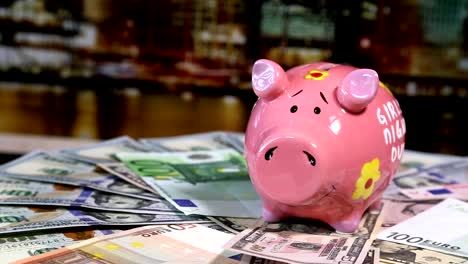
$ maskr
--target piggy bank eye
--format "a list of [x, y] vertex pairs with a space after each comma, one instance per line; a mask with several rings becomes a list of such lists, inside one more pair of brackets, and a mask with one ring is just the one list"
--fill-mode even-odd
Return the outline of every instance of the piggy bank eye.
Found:
[[299, 108], [295, 105], [294, 105], [290, 108], [290, 112], [293, 113], [295, 113], [298, 109]]
[[321, 110], [319, 107], [315, 107], [314, 109], [314, 113], [316, 114], [320, 114]]

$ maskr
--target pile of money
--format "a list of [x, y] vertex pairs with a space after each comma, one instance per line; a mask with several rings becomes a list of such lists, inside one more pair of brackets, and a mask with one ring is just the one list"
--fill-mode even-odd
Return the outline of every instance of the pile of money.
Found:
[[[371, 263], [468, 263], [464, 257], [419, 247], [410, 248], [400, 243], [376, 239], [382, 230], [395, 227], [403, 221], [435, 205], [445, 198], [463, 199], [465, 193], [460, 186], [468, 179], [457, 173], [467, 161], [460, 158], [406, 151], [401, 170], [387, 190], [382, 207], [378, 210], [366, 212], [356, 232], [351, 234], [337, 232], [325, 223], [309, 219], [290, 219], [276, 223], [268, 223], [261, 219], [262, 204], [250, 181], [243, 153], [244, 134], [222, 131], [165, 138], [149, 138], [137, 140], [125, 136], [82, 147], [45, 151], [37, 150], [0, 166], [0, 263], [223, 263], [346, 263], [350, 264]], [[428, 197], [435, 187], [455, 191], [434, 197]]]

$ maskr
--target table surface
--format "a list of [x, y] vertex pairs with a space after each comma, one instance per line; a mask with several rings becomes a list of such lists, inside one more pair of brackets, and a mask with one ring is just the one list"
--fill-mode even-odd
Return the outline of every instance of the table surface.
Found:
[[20, 134], [0, 133], [0, 153], [7, 154], [18, 155], [27, 153], [34, 150], [54, 150], [71, 147], [76, 147], [91, 144], [98, 142], [98, 140], [88, 139], [83, 139], [67, 137], [45, 136], [24, 134]]

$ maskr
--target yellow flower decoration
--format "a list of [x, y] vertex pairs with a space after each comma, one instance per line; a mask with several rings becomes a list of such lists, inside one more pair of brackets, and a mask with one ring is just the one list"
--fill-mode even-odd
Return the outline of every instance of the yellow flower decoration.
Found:
[[360, 199], [358, 198], [366, 199], [372, 194], [374, 187], [375, 183], [380, 179], [381, 173], [379, 170], [379, 160], [380, 159], [376, 158], [371, 161], [364, 164], [361, 170], [361, 176], [357, 180], [355, 184], [355, 190], [352, 196], [353, 199]]
[[379, 80], [379, 85], [385, 89], [390, 95], [393, 95], [389, 88], [383, 83], [380, 81]]
[[303, 78], [310, 80], [308, 79], [317, 80], [322, 80], [328, 76], [330, 74], [326, 71], [314, 70], [312, 70]]

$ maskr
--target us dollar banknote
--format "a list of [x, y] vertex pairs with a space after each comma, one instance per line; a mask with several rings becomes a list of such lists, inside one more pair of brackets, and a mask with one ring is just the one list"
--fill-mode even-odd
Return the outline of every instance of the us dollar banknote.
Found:
[[146, 152], [152, 150], [149, 147], [127, 136], [120, 137], [105, 141], [96, 144], [75, 148], [62, 149], [61, 152], [62, 152], [75, 159], [76, 159], [93, 164], [112, 162], [117, 161], [114, 155], [120, 152]]
[[180, 212], [168, 202], [164, 199], [154, 200], [147, 200], [101, 192], [90, 189], [56, 184], [18, 180], [14, 181], [0, 179], [0, 204], [17, 205], [32, 205], [69, 206], [102, 210], [130, 212], [137, 213], [162, 214], [179, 214]]
[[242, 218], [228, 217], [208, 216], [209, 219], [218, 224], [225, 229], [230, 231], [231, 232], [236, 234], [241, 232], [250, 227], [254, 226], [258, 220], [259, 219], [253, 218]]
[[[265, 259], [249, 255], [243, 255], [242, 260], [241, 258], [241, 263], [246, 264], [285, 264], [286, 262], [277, 261], [268, 259]], [[363, 264], [378, 264], [380, 263], [380, 259], [379, 254], [380, 250], [378, 249], [379, 248], [371, 247], [367, 253], [367, 255], [362, 263]], [[345, 261], [343, 262], [337, 262], [340, 263], [348, 263]]]
[[214, 216], [247, 217], [255, 218], [260, 216], [261, 208], [261, 202], [250, 180], [244, 158], [239, 152], [233, 149], [224, 149], [220, 150], [165, 153], [120, 153], [116, 156], [124, 162], [126, 166], [143, 178], [143, 180], [170, 202], [177, 208], [186, 214], [197, 214]]
[[97, 166], [104, 170], [114, 175], [115, 175], [133, 185], [145, 190], [153, 193], [159, 197], [159, 193], [146, 183], [142, 178], [132, 171], [122, 163], [101, 163]]
[[[236, 253], [223, 250], [221, 246], [232, 237], [232, 235], [216, 231], [197, 224], [182, 224], [178, 225], [149, 226], [133, 229], [106, 236], [94, 238], [41, 255], [21, 260], [15, 263], [32, 263], [36, 264], [43, 263], [85, 263], [128, 264], [153, 263], [184, 263], [203, 264], [208, 263], [231, 264], [239, 263], [240, 262], [232, 258]], [[201, 236], [210, 239], [200, 239]]]
[[387, 212], [382, 222], [381, 231], [385, 230], [385, 229], [393, 226], [419, 214], [429, 209], [441, 201], [434, 200], [430, 201], [409, 201], [389, 200], [385, 200], [385, 204]]
[[287, 221], [276, 223], [271, 223], [259, 221], [255, 227], [247, 229], [240, 233], [225, 245], [225, 249], [237, 251], [241, 253], [267, 259], [292, 263], [319, 263], [323, 264], [330, 263], [362, 263], [366, 257], [372, 241], [382, 222], [382, 216], [379, 211], [370, 211], [364, 215], [356, 232], [352, 234], [347, 234], [336, 232], [330, 227], [322, 222], [303, 219], [290, 219]]
[[144, 199], [155, 200], [161, 199], [158, 195], [144, 190], [121, 179], [117, 176], [107, 173], [100, 173], [95, 170], [95, 166], [91, 164], [69, 158], [59, 153], [52, 153], [36, 151], [0, 166], [0, 177], [4, 176], [10, 178], [56, 183], [85, 187], [106, 192]]
[[80, 241], [100, 236], [113, 234], [119, 232], [120, 230], [81, 228], [79, 229], [69, 229], [66, 231], [54, 231], [50, 232], [44, 231], [36, 231], [19, 234], [8, 234], [0, 235], [0, 247], [1, 263], [8, 263], [25, 258], [38, 255], [70, 245], [74, 244]]
[[214, 224], [208, 218], [201, 216], [171, 215], [139, 214], [105, 211], [68, 209], [59, 207], [35, 207], [13, 206], [0, 206], [0, 234], [6, 234], [22, 232], [27, 232], [39, 230], [49, 230], [63, 228], [90, 226], [124, 226], [147, 225], [171, 224], [190, 223], [199, 223]]
[[244, 133], [234, 132], [228, 132], [227, 135], [228, 142], [236, 149], [243, 154], [244, 150], [245, 135]]
[[233, 139], [229, 137], [227, 132], [216, 131], [214, 132], [195, 134], [179, 136], [158, 138], [144, 138], [140, 140], [144, 144], [149, 146], [153, 149], [157, 151], [166, 152], [174, 152], [197, 151], [204, 151], [225, 149], [236, 148], [232, 143]]

